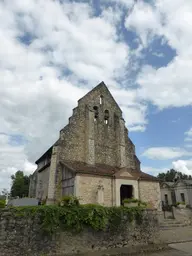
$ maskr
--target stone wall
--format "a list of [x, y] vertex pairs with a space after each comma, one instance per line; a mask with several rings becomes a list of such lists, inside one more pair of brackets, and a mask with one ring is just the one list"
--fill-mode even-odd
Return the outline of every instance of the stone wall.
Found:
[[[76, 161], [85, 162], [93, 165], [98, 163], [100, 164], [104, 164], [116, 167], [122, 167], [127, 166], [128, 168], [139, 169], [138, 161], [135, 157], [135, 149], [134, 145], [128, 137], [128, 132], [122, 117], [122, 112], [109, 91], [105, 85], [102, 83], [91, 91], [78, 101], [78, 106], [73, 110], [73, 114], [69, 119], [69, 124], [61, 130], [59, 139], [60, 149], [59, 159], [65, 161]], [[106, 110], [107, 112], [107, 124], [106, 121]]]
[[0, 256], [48, 256], [73, 254], [120, 247], [127, 247], [152, 243], [159, 243], [159, 232], [156, 211], [145, 211], [143, 214], [143, 222], [139, 225], [133, 222], [125, 225], [123, 229], [112, 231], [103, 231], [97, 232], [90, 229], [86, 229], [80, 233], [60, 232], [53, 236], [43, 235], [40, 229], [39, 220], [37, 217], [33, 219], [29, 219], [29, 217], [16, 217], [11, 211], [5, 210], [0, 212]]
[[145, 181], [139, 181], [139, 196], [142, 201], [150, 203], [153, 208], [160, 210], [161, 208], [161, 198], [160, 187], [159, 182]]
[[44, 200], [48, 195], [48, 186], [49, 178], [50, 166], [49, 166], [40, 172], [38, 172], [37, 185], [36, 194], [36, 198]]
[[37, 180], [37, 175], [38, 177], [37, 170], [31, 175], [30, 180], [29, 191], [29, 195], [27, 196], [34, 198], [36, 197]]
[[192, 191], [189, 186], [187, 188], [186, 184], [181, 181], [177, 183], [174, 187], [176, 199], [176, 202], [182, 202], [181, 194], [183, 193], [185, 198], [185, 203], [186, 205], [190, 205], [190, 198], [192, 195], [192, 193], [190, 196], [190, 192]]
[[113, 183], [112, 185], [113, 180], [112, 178], [104, 177], [87, 176], [83, 175], [77, 175], [76, 178], [76, 194], [80, 199], [81, 204], [97, 204], [98, 202], [97, 191], [98, 193], [98, 187], [100, 184], [103, 185], [104, 189], [103, 194], [104, 199], [103, 202], [105, 206], [112, 206], [112, 199], [113, 201], [112, 195], [113, 197], [112, 189]]
[[161, 202], [162, 200], [165, 204], [165, 195], [167, 195], [168, 203], [169, 205], [173, 204], [172, 199], [172, 197], [171, 192], [172, 192], [170, 188], [168, 187], [166, 186], [168, 185], [164, 185], [160, 190], [161, 190]]

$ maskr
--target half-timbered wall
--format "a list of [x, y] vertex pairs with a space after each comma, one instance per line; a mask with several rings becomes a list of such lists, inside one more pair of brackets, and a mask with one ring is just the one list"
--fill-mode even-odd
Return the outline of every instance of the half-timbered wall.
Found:
[[62, 194], [63, 196], [68, 195], [74, 195], [74, 186], [75, 176], [71, 170], [66, 167], [63, 167], [62, 172]]

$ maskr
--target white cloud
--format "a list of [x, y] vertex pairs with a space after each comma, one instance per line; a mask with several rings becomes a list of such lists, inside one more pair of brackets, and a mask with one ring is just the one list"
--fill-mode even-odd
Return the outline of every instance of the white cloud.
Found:
[[126, 105], [121, 105], [121, 108], [123, 112], [123, 115], [126, 121], [126, 125], [128, 126], [128, 129], [132, 127], [132, 132], [134, 128], [135, 127], [139, 125], [144, 125], [144, 128], [147, 123], [146, 118], [146, 113], [147, 107], [143, 105], [134, 106]]
[[139, 132], [144, 132], [146, 128], [146, 127], [141, 125], [137, 125], [137, 126], [130, 127], [129, 130], [129, 131], [134, 132], [141, 131]]
[[144, 46], [146, 46], [149, 40], [152, 40], [153, 35], [155, 30], [159, 30], [160, 29], [159, 18], [160, 20], [159, 14], [154, 11], [152, 6], [149, 4], [142, 2], [144, 1], [139, 1], [135, 6], [132, 13], [126, 18], [125, 23], [125, 27], [130, 30], [130, 29], [135, 31], [140, 37]]
[[102, 11], [101, 16], [103, 18], [108, 22], [113, 25], [117, 25], [118, 26], [121, 21], [123, 13], [122, 9], [121, 9], [117, 6], [114, 7], [110, 6], [108, 8], [104, 7]]
[[173, 168], [180, 172], [184, 173], [188, 175], [192, 175], [192, 159], [188, 159], [190, 160], [178, 160], [173, 162], [172, 165], [173, 163]]
[[[123, 106], [127, 123], [133, 130], [135, 126], [146, 126], [146, 106], [140, 103], [136, 90], [129, 90], [121, 88], [117, 81], [126, 74], [130, 59], [130, 50], [128, 45], [123, 41], [118, 32], [116, 26], [119, 21], [120, 13], [113, 17], [109, 10], [105, 12], [99, 17], [94, 17], [92, 7], [87, 3], [81, 3], [66, 1], [62, 2], [47, 0], [36, 1], [30, 0], [9, 0], [0, 2], [0, 99], [0, 133], [5, 133], [10, 135], [17, 134], [22, 135], [27, 141], [26, 145], [13, 147], [7, 142], [2, 142], [1, 153], [1, 179], [2, 185], [7, 184], [9, 174], [14, 172], [18, 169], [22, 169], [29, 173], [32, 168], [31, 164], [59, 137], [59, 130], [63, 128], [72, 112], [72, 108], [76, 106], [78, 99], [99, 82], [104, 80], [111, 90], [118, 103]], [[1, 136], [1, 140], [6, 139]]]
[[150, 174], [154, 176], [156, 176], [160, 173], [164, 172], [168, 172], [166, 171], [170, 168], [158, 168], [147, 166], [141, 166], [141, 170], [146, 173]]
[[10, 143], [11, 141], [11, 137], [5, 134], [0, 134], [0, 167], [1, 165], [0, 172], [0, 191], [4, 188], [5, 188], [9, 189], [11, 184], [11, 177], [15, 172], [19, 170], [24, 171], [24, 173], [28, 175], [32, 173], [36, 168], [36, 165], [33, 164], [28, 161], [28, 158], [25, 152], [25, 150], [24, 146], [15, 146], [17, 145], [12, 146]]
[[190, 160], [177, 160], [172, 162], [171, 165], [164, 168], [156, 168], [148, 166], [141, 166], [142, 171], [143, 171], [152, 175], [156, 176], [160, 173], [165, 173], [170, 169], [172, 168], [176, 170], [177, 171], [181, 172], [188, 175], [192, 175], [192, 159], [188, 159]]
[[189, 152], [184, 149], [175, 147], [151, 147], [144, 151], [145, 152], [141, 155], [151, 159], [162, 160], [166, 160], [173, 159], [185, 156], [192, 156], [192, 152]]
[[192, 67], [192, 62], [191, 58], [192, 54], [192, 32], [191, 28], [192, 18], [191, 14], [192, 10], [192, 4], [191, 0], [181, 1], [183, 0], [157, 0], [153, 6], [143, 1], [139, 1], [135, 7], [133, 13], [126, 18], [125, 26], [129, 29], [136, 31], [144, 47], [148, 47], [155, 38], [162, 38], [162, 44], [167, 43], [170, 47], [176, 51], [176, 55], [172, 61], [167, 66], [156, 69], [150, 66], [144, 66], [141, 71], [136, 82], [140, 85], [139, 93], [141, 98], [151, 101], [152, 103], [160, 108], [187, 106], [192, 104], [192, 84], [191, 86], [192, 75], [191, 71]]
[[189, 61], [183, 60], [178, 57], [167, 67], [163, 67], [158, 69], [157, 70], [149, 66], [145, 66], [142, 70], [138, 77], [137, 81], [141, 87], [138, 91], [140, 97], [151, 101], [155, 106], [156, 104], [159, 108], [174, 107], [187, 106], [192, 104], [191, 85], [190, 80], [192, 79], [190, 69], [189, 71], [188, 65], [192, 65]]
[[190, 137], [192, 137], [192, 128], [190, 128], [185, 134]]
[[185, 133], [185, 137], [186, 135], [185, 140], [187, 142], [192, 142], [192, 128], [191, 128], [186, 132]]

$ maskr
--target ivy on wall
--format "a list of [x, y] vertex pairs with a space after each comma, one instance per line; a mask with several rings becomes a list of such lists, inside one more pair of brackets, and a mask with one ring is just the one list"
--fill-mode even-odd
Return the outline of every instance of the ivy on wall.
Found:
[[[106, 230], [116, 231], [125, 227], [125, 223], [135, 221], [140, 225], [142, 221], [143, 211], [143, 207], [135, 207], [131, 208], [123, 207], [105, 207], [98, 205], [88, 205], [65, 205], [61, 207], [56, 205], [48, 206], [44, 205], [44, 206], [15, 207], [5, 209], [15, 216], [15, 218], [23, 217], [33, 219], [38, 218], [40, 222], [40, 229], [47, 233], [52, 234], [60, 230], [68, 230], [73, 232], [78, 232], [86, 228], [91, 228], [97, 231], [102, 230]], [[1, 216], [4, 210], [0, 210], [0, 214]]]

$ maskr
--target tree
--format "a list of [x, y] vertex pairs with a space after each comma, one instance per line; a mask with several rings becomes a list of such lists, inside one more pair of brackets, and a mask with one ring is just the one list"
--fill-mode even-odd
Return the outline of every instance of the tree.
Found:
[[21, 197], [25, 197], [28, 196], [29, 186], [30, 180], [30, 176], [24, 175], [23, 171], [18, 171], [15, 173], [16, 174], [11, 176], [12, 181], [11, 194], [12, 197], [17, 197], [17, 196]]
[[168, 170], [166, 173], [159, 173], [157, 177], [157, 179], [158, 177], [161, 181], [172, 182], [176, 179], [174, 178], [179, 178], [185, 180], [191, 180], [192, 178], [192, 176], [190, 175], [183, 174], [182, 172], [179, 172], [173, 169]]

